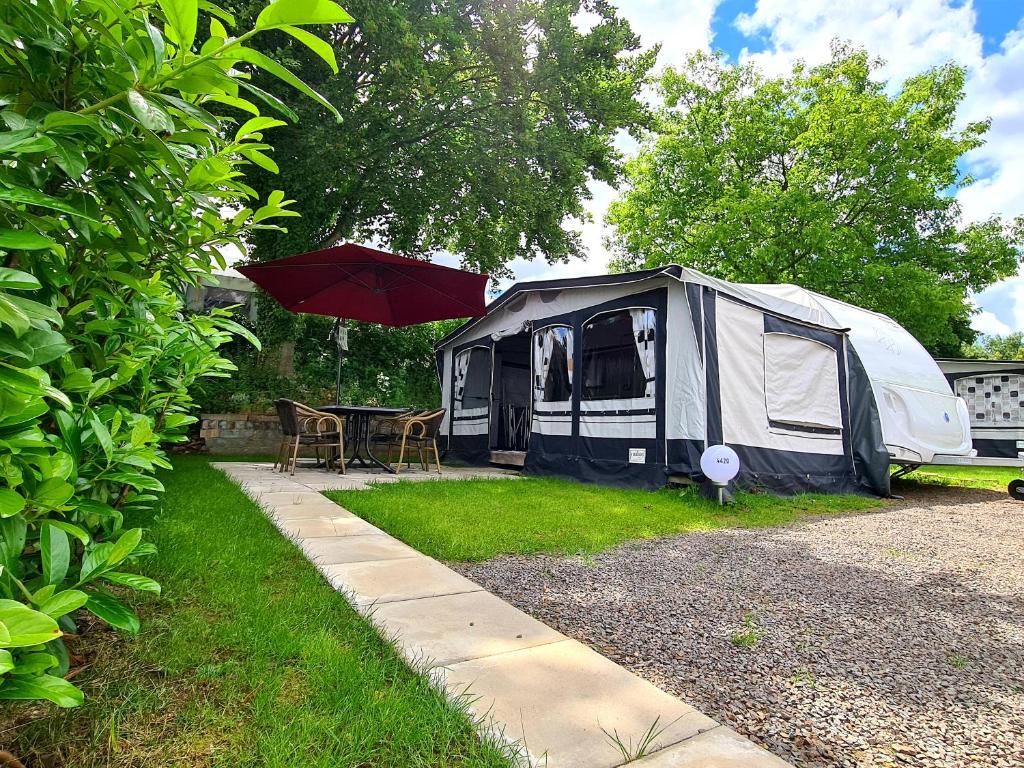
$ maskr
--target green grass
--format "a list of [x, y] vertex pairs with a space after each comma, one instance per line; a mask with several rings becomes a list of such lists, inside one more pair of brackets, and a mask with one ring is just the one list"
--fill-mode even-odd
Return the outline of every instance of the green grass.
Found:
[[428, 555], [451, 561], [478, 561], [504, 554], [585, 554], [598, 552], [630, 540], [730, 527], [762, 527], [786, 524], [799, 516], [861, 510], [879, 506], [880, 500], [860, 496], [808, 495], [784, 498], [761, 494], [739, 494], [735, 504], [722, 508], [691, 490], [683, 491], [668, 489], [652, 492], [587, 485], [559, 479], [524, 478], [515, 480], [454, 480], [384, 484], [368, 491], [331, 491], [325, 494], [348, 509]]
[[1024, 478], [1024, 474], [1019, 469], [994, 467], [932, 466], [926, 466], [914, 471], [905, 478], [894, 481], [894, 492], [900, 492], [900, 488], [907, 489], [915, 484], [924, 485], [936, 485], [1004, 491], [1011, 480]]
[[169, 768], [175, 766], [289, 768], [364, 766], [508, 766], [498, 749], [481, 743], [463, 713], [426, 685], [423, 678], [413, 673], [233, 484], [198, 456], [177, 458], [175, 471], [162, 477], [168, 489], [161, 513], [153, 519], [128, 521], [149, 526], [159, 552], [145, 570], [163, 584], [164, 596], [140, 601], [144, 630], [135, 639], [90, 624], [71, 647], [88, 702], [81, 709], [64, 711], [32, 704], [0, 707], [0, 744], [35, 765]]

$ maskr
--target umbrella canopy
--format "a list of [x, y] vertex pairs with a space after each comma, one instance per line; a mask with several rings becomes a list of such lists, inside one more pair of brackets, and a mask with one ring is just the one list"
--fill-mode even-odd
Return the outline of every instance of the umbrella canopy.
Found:
[[437, 320], [481, 316], [485, 314], [484, 290], [489, 275], [473, 273], [377, 250], [352, 243], [264, 263], [238, 267], [239, 271], [270, 294], [290, 311], [377, 323], [397, 327]]

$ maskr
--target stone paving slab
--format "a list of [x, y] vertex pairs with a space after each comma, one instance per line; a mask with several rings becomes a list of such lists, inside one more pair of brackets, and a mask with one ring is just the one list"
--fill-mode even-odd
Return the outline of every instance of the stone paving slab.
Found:
[[355, 516], [347, 517], [327, 517], [304, 518], [278, 521], [278, 528], [292, 539], [315, 539], [325, 537], [374, 535], [386, 535], [384, 532], [367, 522]]
[[475, 591], [434, 597], [378, 604], [373, 609], [373, 622], [392, 639], [410, 662], [443, 665], [565, 640], [565, 636], [486, 591]]
[[414, 600], [452, 594], [481, 591], [481, 587], [432, 559], [421, 555], [415, 558], [329, 565], [320, 569], [335, 588], [347, 593], [359, 609], [365, 612], [377, 604], [405, 600]]
[[[575, 640], [571, 640], [496, 597], [473, 582], [348, 512], [316, 492], [321, 488], [369, 488], [376, 482], [437, 479], [437, 474], [417, 471], [382, 478], [367, 472], [325, 478], [323, 470], [297, 469], [295, 477], [273, 473], [269, 464], [221, 463], [214, 465], [236, 480], [267, 512], [281, 531], [300, 547], [332, 585], [380, 630], [416, 669], [427, 669], [432, 682], [466, 704], [480, 726], [507, 743], [530, 765], [544, 765], [548, 768], [616, 768], [626, 763], [647, 768], [786, 768], [786, 763]], [[445, 477], [509, 477], [515, 474], [505, 471], [446, 470]], [[655, 732], [644, 758], [631, 762], [647, 733]]]
[[469, 660], [431, 672], [452, 694], [468, 693], [471, 710], [479, 717], [500, 724], [506, 739], [526, 745], [532, 764], [556, 768], [614, 768], [625, 761], [615, 742], [617, 738], [632, 754], [652, 729], [655, 734], [651, 749], [668, 746], [718, 726], [717, 722], [578, 642], [567, 639], [561, 642]]
[[373, 561], [387, 561], [400, 559], [419, 558], [419, 553], [414, 549], [390, 536], [375, 534], [328, 538], [315, 538], [301, 541], [300, 546], [309, 558], [317, 564], [322, 566]]
[[657, 752], [630, 764], [631, 768], [752, 768], [790, 768], [790, 764], [778, 757], [762, 749], [728, 727], [720, 725], [708, 731]]

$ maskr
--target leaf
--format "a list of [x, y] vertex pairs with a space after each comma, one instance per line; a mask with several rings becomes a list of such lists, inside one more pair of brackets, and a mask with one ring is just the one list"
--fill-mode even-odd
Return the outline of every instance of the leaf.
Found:
[[74, 487], [60, 478], [49, 478], [38, 485], [30, 498], [33, 504], [44, 509], [57, 509], [63, 506], [74, 494]]
[[154, 52], [154, 72], [158, 72], [163, 64], [165, 52], [165, 42], [161, 33], [147, 18], [144, 24]]
[[342, 122], [342, 115], [332, 103], [301, 80], [285, 67], [256, 50], [239, 45], [234, 51], [238, 58], [256, 66], [290, 85], [325, 108], [333, 114], [337, 122]]
[[270, 128], [286, 125], [286, 122], [274, 118], [263, 116], [259, 116], [248, 120], [240, 126], [235, 135], [235, 140], [239, 141], [244, 138], [260, 131]]
[[23, 341], [30, 346], [31, 352], [30, 365], [39, 366], [49, 363], [59, 358], [71, 350], [72, 346], [68, 343], [63, 335], [53, 330], [36, 329], [24, 334]]
[[141, 575], [136, 574], [110, 571], [103, 574], [103, 578], [112, 582], [141, 591], [150, 592], [159, 595], [161, 592], [161, 587], [155, 580]]
[[90, 538], [88, 533], [83, 529], [76, 525], [61, 520], [47, 519], [46, 524], [60, 529], [77, 539], [84, 545], [88, 545]]
[[255, 115], [260, 115], [259, 109], [252, 103], [242, 98], [225, 94], [211, 94], [205, 97], [204, 102], [210, 101], [218, 102], [245, 112]]
[[182, 51], [190, 50], [195, 37], [198, 21], [198, 0], [159, 0], [159, 4], [163, 12], [168, 25], [173, 32], [172, 40], [176, 41]]
[[284, 116], [293, 123], [299, 119], [297, 113], [278, 97], [244, 80], [238, 83], [241, 88], [248, 91], [254, 95], [275, 111]]
[[0, 489], [0, 518], [10, 517], [20, 512], [25, 507], [25, 500], [20, 494], [13, 490], [4, 488], [6, 489]]
[[256, 165], [270, 173], [279, 174], [279, 167], [273, 159], [266, 155], [254, 149], [248, 148], [243, 148], [239, 150], [240, 154], [245, 157]]
[[175, 129], [173, 121], [169, 115], [162, 109], [147, 99], [137, 91], [132, 89], [128, 91], [128, 102], [133, 113], [144, 127], [155, 132], [173, 133]]
[[89, 418], [90, 425], [98, 443], [99, 443], [108, 461], [111, 461], [113, 457], [113, 442], [110, 433], [106, 427], [101, 421], [95, 412], [91, 412]]
[[12, 654], [8, 651], [0, 648], [0, 677], [14, 668], [14, 663]]
[[110, 552], [106, 560], [106, 566], [114, 566], [121, 562], [134, 551], [141, 541], [143, 531], [141, 528], [135, 528], [127, 531], [120, 536]]
[[328, 0], [274, 0], [257, 17], [255, 29], [264, 29], [290, 25], [352, 23], [355, 19], [337, 4]]
[[334, 49], [332, 45], [323, 39], [307, 31], [297, 27], [289, 25], [282, 25], [280, 29], [301, 42], [325, 61], [328, 65], [334, 74], [338, 74], [339, 70]]
[[101, 591], [89, 593], [89, 599], [85, 606], [87, 610], [114, 627], [135, 634], [139, 631], [140, 623], [136, 614], [107, 592]]
[[83, 150], [75, 144], [65, 139], [57, 138], [53, 140], [55, 145], [52, 151], [52, 155], [58, 165], [71, 179], [78, 180], [83, 176], [87, 168], [87, 159]]
[[53, 618], [13, 600], [0, 599], [0, 620], [6, 628], [10, 638], [5, 641], [0, 641], [0, 646], [9, 647], [22, 647], [43, 644], [63, 634]]
[[89, 599], [89, 595], [81, 590], [68, 589], [54, 595], [40, 605], [38, 610], [50, 616], [55, 619], [72, 612], [84, 606]]
[[27, 700], [46, 699], [63, 708], [71, 708], [81, 705], [85, 699], [83, 693], [71, 683], [59, 677], [47, 674], [32, 677], [12, 678], [5, 679], [0, 685], [0, 700]]
[[32, 290], [41, 288], [41, 283], [32, 275], [23, 271], [6, 267], [0, 267], [0, 288], [16, 290]]
[[33, 205], [73, 215], [93, 222], [100, 223], [98, 220], [66, 201], [38, 191], [22, 187], [0, 188], [0, 201]]
[[66, 532], [60, 529], [44, 523], [40, 531], [40, 548], [44, 583], [51, 585], [59, 585], [66, 577], [70, 562], [71, 553], [69, 540]]
[[22, 655], [17, 660], [16, 666], [12, 674], [20, 676], [28, 676], [37, 675], [53, 668], [58, 664], [58, 659], [49, 653], [39, 652], [35, 652]]
[[[0, 229], [0, 248], [7, 250], [58, 250], [63, 252], [63, 248], [50, 238], [38, 233], [26, 230]], [[35, 288], [40, 287], [37, 279]], [[32, 277], [26, 273], [21, 272], [20, 274]], [[0, 271], [8, 271], [6, 267]], [[9, 270], [11, 272], [18, 272], [18, 270]], [[0, 284], [2, 284], [2, 277], [0, 277]]]

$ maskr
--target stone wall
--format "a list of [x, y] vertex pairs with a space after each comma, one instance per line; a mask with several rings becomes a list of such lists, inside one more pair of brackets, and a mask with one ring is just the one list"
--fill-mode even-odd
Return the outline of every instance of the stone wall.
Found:
[[211, 454], [262, 455], [276, 455], [279, 449], [282, 436], [277, 415], [220, 414], [202, 414], [200, 436], [204, 439], [207, 449]]

